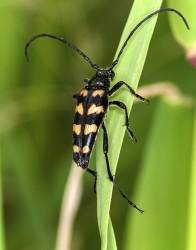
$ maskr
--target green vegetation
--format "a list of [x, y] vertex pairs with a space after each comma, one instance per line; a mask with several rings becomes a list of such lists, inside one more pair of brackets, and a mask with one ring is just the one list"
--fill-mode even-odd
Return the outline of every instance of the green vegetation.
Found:
[[[27, 63], [23, 54], [23, 48], [28, 39], [39, 33], [49, 33], [62, 37], [71, 42], [87, 54], [94, 62], [103, 67], [110, 65], [114, 57], [122, 32], [125, 27], [121, 43], [133, 27], [148, 14], [159, 8], [161, 1], [150, 1], [147, 7], [140, 0], [135, 1], [131, 16], [125, 26], [132, 5], [131, 1], [126, 0], [122, 2], [106, 1], [32, 1], [28, 2], [3, 0], [0, 4], [1, 56], [0, 76], [1, 92], [0, 110], [1, 134], [1, 208], [0, 213], [3, 217], [0, 222], [0, 249], [15, 250], [27, 249], [50, 250], [55, 248], [63, 192], [68, 180], [72, 162], [72, 149], [71, 140], [75, 103], [72, 96], [83, 87], [83, 79], [92, 76], [95, 72], [84, 59], [65, 45], [51, 39], [41, 38], [29, 46], [29, 63]], [[196, 94], [195, 81], [195, 69], [185, 60], [188, 50], [194, 51], [196, 39], [195, 35], [196, 19], [192, 10], [196, 9], [196, 4], [189, 0], [181, 5], [179, 0], [169, 0], [167, 6], [178, 9], [184, 14], [190, 26], [190, 31], [187, 30], [181, 19], [173, 13], [164, 13], [160, 15], [148, 49], [148, 43], [156, 20], [156, 16], [140, 28], [131, 40], [124, 53], [119, 64], [115, 69], [116, 75], [115, 82], [121, 79], [129, 83], [136, 89], [139, 81], [139, 87], [158, 82], [169, 82], [174, 84], [180, 91], [170, 92], [167, 87], [162, 91], [158, 86], [158, 92], [168, 94], [163, 97], [150, 97], [147, 90], [142, 94], [150, 100], [150, 105], [140, 103], [134, 104], [130, 116], [130, 126], [138, 140], [137, 144], [133, 144], [129, 136], [125, 133], [124, 122], [124, 113], [116, 108], [111, 108], [106, 122], [109, 136], [109, 158], [113, 175], [118, 165], [115, 179], [119, 186], [130, 199], [146, 212], [143, 215], [128, 205], [114, 189], [111, 206], [112, 184], [108, 181], [102, 149], [102, 130], [99, 134], [90, 165], [93, 170], [96, 166], [99, 174], [97, 198], [93, 192], [93, 178], [87, 173], [83, 173], [83, 184], [81, 201], [72, 227], [71, 249], [77, 250], [95, 249], [123, 249], [145, 250], [162, 249], [194, 250], [195, 229], [195, 168], [196, 128], [194, 98]], [[111, 98], [125, 102], [131, 111], [133, 97], [124, 88]], [[149, 52], [142, 72], [147, 51]], [[103, 187], [103, 193], [98, 191]], [[78, 167], [76, 171], [83, 171]]]

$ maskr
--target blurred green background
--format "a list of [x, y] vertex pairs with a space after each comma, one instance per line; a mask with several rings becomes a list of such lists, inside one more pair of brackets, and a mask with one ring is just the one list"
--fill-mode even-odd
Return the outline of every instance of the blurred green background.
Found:
[[[79, 56], [67, 46], [51, 39], [41, 38], [29, 46], [29, 63], [26, 62], [23, 52], [26, 42], [33, 36], [39, 33], [50, 33], [64, 38], [78, 47], [91, 58], [93, 62], [103, 67], [110, 65], [112, 61], [124, 26], [132, 5], [132, 1], [101, 1], [78, 0], [72, 1], [49, 0], [41, 1], [17, 1], [1, 0], [0, 5], [0, 23], [1, 37], [0, 41], [1, 55], [0, 77], [1, 91], [0, 113], [1, 121], [1, 138], [3, 211], [4, 223], [5, 244], [7, 250], [36, 249], [54, 249], [62, 196], [72, 162], [72, 148], [71, 141], [75, 102], [72, 96], [83, 87], [83, 79], [92, 76], [95, 72], [83, 58]], [[162, 81], [174, 82], [183, 94], [190, 97], [194, 97], [196, 93], [195, 80], [195, 69], [189, 65], [185, 58], [184, 52], [174, 39], [169, 26], [167, 13], [160, 16], [152, 39], [144, 69], [140, 82], [140, 86]], [[163, 109], [170, 110], [159, 98], [153, 98], [149, 106], [139, 103], [133, 106], [130, 120], [132, 129], [138, 140], [136, 146], [131, 143], [129, 136], [125, 136], [116, 176], [117, 183], [128, 196], [137, 199], [139, 175], [148, 155], [154, 152], [145, 153], [151, 143], [160, 143], [150, 139], [154, 130], [156, 121], [160, 128], [165, 120], [161, 122], [159, 115], [160, 110], [165, 114]], [[93, 192], [93, 178], [88, 174], [83, 175], [83, 194], [79, 210], [76, 217], [73, 230], [72, 249], [100, 249], [100, 239], [97, 225], [96, 208], [96, 197]], [[111, 207], [111, 216], [119, 249], [124, 249], [128, 243], [125, 225], [128, 225], [128, 213], [136, 213], [121, 198], [115, 190]], [[181, 128], [176, 136], [178, 145], [183, 144], [186, 154], [192, 150], [193, 110], [191, 106], [184, 109], [177, 119], [175, 125], [164, 130], [161, 135], [165, 139], [169, 129], [170, 139], [176, 132], [176, 126]], [[185, 190], [188, 190], [190, 163], [190, 159], [183, 166], [187, 164], [188, 172], [180, 171], [182, 180], [185, 175]], [[94, 168], [95, 157], [93, 154], [89, 167]], [[180, 163], [174, 163], [177, 172], [180, 168]], [[169, 117], [165, 116], [168, 121], [174, 117], [172, 111]], [[139, 198], [140, 207], [145, 210], [143, 203]], [[156, 168], [165, 168], [163, 163]], [[167, 178], [163, 181], [167, 186]], [[163, 203], [160, 208], [165, 208]], [[160, 209], [157, 213], [161, 216]], [[136, 232], [140, 233], [137, 227]]]

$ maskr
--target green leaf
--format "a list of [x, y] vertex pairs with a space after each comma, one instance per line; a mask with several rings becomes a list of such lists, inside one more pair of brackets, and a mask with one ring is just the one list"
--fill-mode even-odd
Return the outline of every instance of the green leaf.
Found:
[[186, 55], [189, 62], [195, 65], [196, 65], [196, 35], [195, 37], [196, 31], [196, 22], [195, 13], [196, 5], [196, 1], [192, 0], [188, 0], [185, 2], [182, 0], [168, 0], [168, 2], [169, 6], [173, 6], [183, 14], [187, 21], [189, 25], [190, 29], [190, 31], [186, 29], [186, 28], [182, 22], [176, 16], [169, 13], [170, 22], [173, 34], [176, 39], [186, 51]]
[[115, 237], [113, 228], [112, 223], [110, 218], [108, 226], [108, 240], [109, 244], [108, 246], [108, 250], [117, 250], [117, 247]]
[[195, 155], [196, 149], [196, 108], [195, 110], [195, 119], [193, 131], [193, 139], [192, 158], [192, 164], [190, 178], [190, 188], [189, 199], [188, 222], [187, 241], [187, 250], [195, 250], [196, 248], [196, 243], [195, 239], [196, 231], [196, 198], [195, 200], [196, 194], [196, 153]]
[[[122, 80], [129, 84], [135, 90], [136, 90], [145, 60], [147, 53], [151, 37], [153, 32], [157, 17], [157, 15], [146, 22], [134, 35], [129, 42], [121, 57], [119, 63], [115, 68], [116, 77], [115, 78], [115, 82]], [[104, 250], [109, 249], [111, 242], [108, 241], [108, 228], [109, 214], [112, 192], [113, 186], [111, 182], [109, 181], [107, 172], [105, 158], [103, 154], [103, 150], [102, 133], [100, 133], [97, 144], [96, 151], [96, 168], [98, 173], [97, 188], [97, 204], [98, 222], [101, 239], [101, 249]], [[125, 120], [124, 113], [120, 110], [111, 108], [110, 111], [109, 116], [106, 120], [106, 127], [108, 132], [109, 142], [109, 151], [108, 155], [112, 174], [114, 175], [115, 173], [118, 160], [125, 131], [123, 125]], [[162, 0], [151, 0], [145, 1], [139, 0], [134, 2], [131, 12], [122, 35], [119, 47], [120, 48], [130, 32], [139, 22], [149, 14], [160, 8]], [[133, 101], [133, 97], [127, 89], [123, 88], [119, 92], [114, 95], [116, 100], [120, 100], [124, 102], [130, 113]]]
[[[1, 164], [0, 166], [0, 248], [1, 250], [5, 249], [4, 246], [4, 235], [3, 220], [3, 209], [2, 194], [2, 184], [1, 169]], [[1, 151], [0, 154], [0, 164], [2, 163], [1, 160]]]
[[193, 109], [184, 99], [172, 100], [165, 99], [159, 102], [146, 145], [146, 149], [143, 158], [143, 163], [136, 187], [136, 191], [135, 196], [139, 197], [139, 204], [142, 204], [145, 212], [144, 216], [139, 216], [130, 212], [127, 222], [125, 245], [124, 249], [148, 249], [152, 250], [163, 249], [171, 250], [175, 249], [182, 250], [186, 249], [188, 204], [189, 194], [189, 188], [191, 161], [192, 145], [193, 113]]

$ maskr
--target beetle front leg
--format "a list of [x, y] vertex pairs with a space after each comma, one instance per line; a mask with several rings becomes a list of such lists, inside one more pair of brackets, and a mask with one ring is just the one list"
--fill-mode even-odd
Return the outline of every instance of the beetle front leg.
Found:
[[134, 140], [133, 143], [136, 143], [137, 141], [137, 140], [134, 135], [129, 126], [129, 120], [128, 115], [127, 108], [125, 104], [119, 101], [110, 101], [109, 104], [111, 106], [115, 105], [116, 106], [117, 106], [125, 111], [125, 125], [128, 133], [133, 140]]
[[134, 203], [130, 201], [120, 189], [114, 180], [113, 175], [112, 176], [109, 164], [108, 155], [107, 156], [108, 150], [108, 138], [107, 133], [104, 122], [102, 125], [103, 133], [104, 131], [103, 140], [103, 150], [105, 157], [107, 168], [108, 175], [110, 180], [113, 184], [114, 186], [120, 194], [131, 206], [135, 208], [142, 213], [144, 212], [144, 211], [137, 207]]
[[110, 97], [112, 95], [123, 85], [125, 85], [135, 97], [139, 99], [143, 102], [147, 102], [148, 105], [149, 101], [149, 100], [146, 99], [139, 95], [126, 83], [122, 81], [117, 82], [114, 86], [113, 86], [111, 90], [110, 89], [108, 93]]

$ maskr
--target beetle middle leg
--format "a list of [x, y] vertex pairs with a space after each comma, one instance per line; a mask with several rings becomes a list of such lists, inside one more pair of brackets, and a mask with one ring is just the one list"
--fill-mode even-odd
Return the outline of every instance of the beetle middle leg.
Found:
[[114, 178], [111, 172], [108, 158], [108, 138], [107, 133], [104, 122], [102, 125], [103, 133], [104, 131], [103, 140], [103, 150], [105, 157], [107, 168], [108, 175], [110, 180], [113, 184], [120, 194], [131, 206], [135, 208], [142, 213], [145, 212], [139, 208], [132, 202], [128, 199], [118, 186], [114, 180]]
[[117, 106], [125, 111], [125, 124], [127, 131], [130, 136], [134, 141], [135, 144], [137, 141], [137, 140], [134, 135], [129, 126], [129, 120], [128, 115], [127, 108], [125, 104], [119, 101], [110, 101], [109, 104], [111, 106]]

